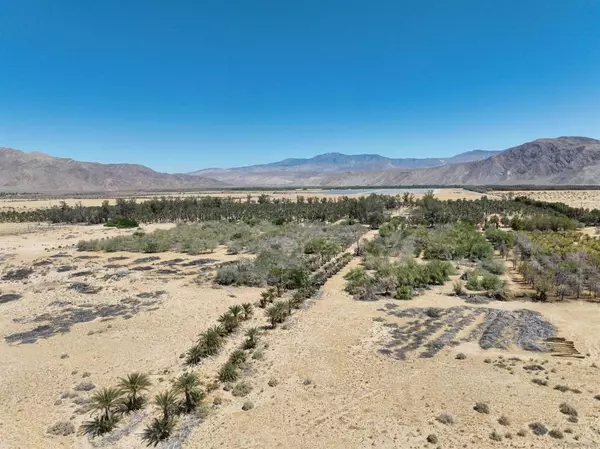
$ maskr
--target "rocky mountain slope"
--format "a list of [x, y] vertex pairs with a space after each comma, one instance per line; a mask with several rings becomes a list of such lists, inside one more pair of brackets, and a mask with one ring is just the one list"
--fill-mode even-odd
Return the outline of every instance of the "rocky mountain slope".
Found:
[[178, 174], [171, 174], [159, 173], [144, 166], [132, 164], [104, 164], [88, 162], [82, 162], [64, 158], [55, 158], [39, 152], [28, 153], [8, 148], [0, 148], [0, 191], [13, 192], [71, 192], [159, 190], [190, 188], [218, 187], [224, 185], [220, 182], [210, 178]]
[[600, 183], [600, 140], [583, 137], [560, 137], [553, 139], [539, 139], [504, 151], [485, 160], [425, 169], [376, 171], [363, 173], [347, 172], [342, 175], [321, 177], [319, 185], [468, 185], [501, 184], [580, 185]]

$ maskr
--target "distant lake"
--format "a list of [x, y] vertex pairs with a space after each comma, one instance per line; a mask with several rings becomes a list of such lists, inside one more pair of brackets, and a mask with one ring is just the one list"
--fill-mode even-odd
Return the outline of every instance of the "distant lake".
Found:
[[324, 194], [337, 195], [370, 194], [395, 195], [407, 193], [416, 194], [424, 194], [431, 190], [435, 190], [436, 189], [424, 188], [384, 188], [376, 189], [368, 188], [366, 189], [337, 189], [325, 190], [318, 192]]

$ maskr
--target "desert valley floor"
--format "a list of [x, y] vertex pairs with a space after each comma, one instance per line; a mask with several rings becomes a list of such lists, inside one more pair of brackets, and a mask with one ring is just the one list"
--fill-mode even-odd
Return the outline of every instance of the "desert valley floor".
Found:
[[[595, 303], [572, 301], [548, 304], [517, 301], [473, 305], [451, 295], [451, 284], [435, 287], [411, 301], [383, 300], [368, 302], [357, 301], [344, 292], [344, 274], [361, 260], [357, 257], [325, 283], [316, 299], [309, 300], [286, 324], [263, 334], [259, 346], [244, 367], [243, 378], [253, 388], [245, 397], [233, 396], [229, 388], [213, 390], [204, 401], [209, 406], [205, 417], [184, 422], [178, 439], [167, 447], [200, 448], [365, 448], [599, 447], [600, 443], [600, 407], [598, 379], [600, 374], [600, 308]], [[184, 370], [181, 356], [202, 330], [213, 323], [230, 305], [258, 300], [259, 288], [217, 287], [210, 281], [215, 265], [245, 256], [227, 255], [222, 247], [206, 255], [77, 252], [74, 245], [80, 240], [134, 232], [97, 226], [56, 226], [36, 228], [5, 225], [0, 239], [3, 273], [12, 270], [15, 279], [2, 281], [0, 295], [0, 361], [0, 449], [43, 448], [144, 447], [138, 436], [144, 423], [153, 412], [152, 407], [126, 419], [118, 431], [103, 439], [91, 440], [75, 433], [60, 435], [61, 424], [72, 423], [76, 429], [88, 415], [89, 397], [95, 389], [114, 384], [118, 378], [136, 370], [149, 373], [153, 382], [151, 394], [159, 391]], [[530, 352], [514, 347], [485, 350], [468, 338], [484, 320], [488, 309], [538, 311], [557, 328], [559, 336], [572, 341], [583, 358], [555, 357], [550, 353]], [[222, 353], [194, 369], [208, 385], [233, 347], [241, 342], [241, 334], [228, 342]], [[430, 343], [451, 329], [458, 346], [444, 346], [429, 358], [422, 355]], [[529, 425], [538, 422], [561, 433], [562, 439], [534, 435]], [[247, 325], [267, 325], [260, 309]], [[577, 416], [560, 412], [562, 403], [569, 403]], [[488, 414], [474, 411], [476, 402], [488, 405]], [[409, 310], [437, 310], [430, 318]], [[247, 401], [253, 404], [252, 410], [241, 410]], [[378, 231], [370, 231], [362, 237], [371, 239]], [[147, 230], [172, 225], [150, 225]], [[506, 278], [515, 283], [514, 272]], [[24, 266], [32, 271], [15, 272]]]

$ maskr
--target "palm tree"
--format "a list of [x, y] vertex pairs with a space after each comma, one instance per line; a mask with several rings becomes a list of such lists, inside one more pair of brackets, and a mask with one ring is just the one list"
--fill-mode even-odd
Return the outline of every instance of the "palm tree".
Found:
[[235, 382], [239, 375], [235, 366], [231, 362], [227, 362], [226, 364], [222, 366], [218, 373], [218, 377], [221, 382]]
[[155, 418], [150, 425], [145, 428], [141, 435], [141, 438], [147, 445], [156, 447], [160, 442], [167, 439], [173, 432], [175, 425], [175, 421], [173, 417]]
[[229, 312], [227, 312], [219, 317], [218, 320], [221, 324], [227, 333], [230, 334], [234, 332], [239, 325], [239, 319]]
[[257, 343], [259, 334], [260, 334], [260, 329], [256, 327], [252, 327], [247, 329], [246, 334], [245, 332], [246, 339], [244, 343], [244, 348], [247, 349], [251, 349], [255, 347]]
[[167, 390], [163, 392], [156, 395], [155, 400], [155, 405], [159, 407], [163, 414], [163, 419], [167, 420], [171, 414], [176, 408], [178, 400], [176, 395], [173, 390]]
[[242, 306], [243, 310], [244, 320], [248, 320], [253, 314], [254, 310], [253, 305], [250, 303], [243, 303]]
[[214, 355], [218, 352], [221, 347], [223, 343], [223, 337], [221, 334], [221, 329], [219, 326], [215, 326], [200, 334], [199, 343], [204, 349], [207, 355]]
[[281, 301], [274, 304], [267, 309], [266, 312], [267, 317], [270, 319], [272, 328], [275, 328], [277, 323], [282, 323], [287, 316], [287, 305]]
[[112, 416], [109, 418], [107, 418], [103, 415], [93, 417], [91, 420], [86, 421], [81, 424], [79, 432], [83, 435], [88, 435], [92, 437], [100, 436], [113, 430], [116, 426], [117, 421], [116, 417]]
[[238, 320], [241, 319], [241, 314], [243, 313], [243, 309], [242, 306], [238, 305], [231, 305], [228, 310], [230, 314]]
[[231, 363], [236, 367], [240, 367], [246, 360], [246, 354], [241, 350], [236, 350], [230, 355], [229, 362]]
[[188, 365], [196, 365], [200, 363], [201, 359], [207, 356], [206, 347], [202, 344], [198, 343], [189, 349], [186, 354], [186, 359], [185, 363]]
[[122, 390], [115, 388], [105, 388], [95, 393], [92, 396], [90, 400], [93, 408], [102, 413], [102, 416], [107, 420], [111, 420], [115, 412], [118, 411], [119, 406], [119, 402], [123, 394]]
[[125, 405], [128, 411], [132, 411], [141, 409], [145, 402], [145, 397], [139, 395], [142, 391], [147, 391], [151, 385], [151, 382], [147, 374], [135, 372], [128, 375], [124, 378], [120, 378], [119, 386], [121, 390], [127, 393], [128, 397], [125, 402]]
[[197, 375], [191, 372], [185, 372], [175, 381], [174, 387], [176, 391], [183, 392], [185, 396], [184, 405], [186, 412], [191, 412], [197, 405], [203, 396], [203, 392], [199, 388], [201, 383]]

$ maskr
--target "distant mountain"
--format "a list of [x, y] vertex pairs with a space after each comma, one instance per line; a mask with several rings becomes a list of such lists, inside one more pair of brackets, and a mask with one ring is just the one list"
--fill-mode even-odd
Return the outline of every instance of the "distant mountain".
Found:
[[396, 170], [361, 172], [348, 172], [341, 174], [324, 176], [314, 181], [323, 186], [382, 185], [470, 185], [501, 184], [505, 185], [524, 184], [553, 185], [600, 185], [600, 140], [584, 137], [561, 137], [551, 139], [539, 139], [504, 151], [484, 160], [416, 170]]
[[600, 140], [584, 137], [561, 137], [546, 139], [540, 139], [500, 152], [489, 152], [478, 150], [460, 154], [448, 159], [391, 159], [376, 155], [345, 155], [337, 153], [330, 153], [309, 159], [289, 159], [271, 164], [220, 170], [203, 170], [196, 173], [223, 181], [231, 185], [246, 186], [373, 186], [396, 185], [464, 185], [503, 184], [548, 184], [569, 185], [600, 184]]
[[216, 187], [223, 186], [222, 182], [212, 179], [182, 174], [171, 174], [159, 173], [145, 166], [132, 164], [104, 164], [89, 162], [82, 162], [64, 158], [57, 158], [38, 152], [27, 153], [17, 150], [6, 148], [0, 148], [0, 191], [23, 192], [74, 192], [155, 190], [168, 189]]
[[227, 169], [207, 169], [197, 171], [189, 174], [207, 176], [234, 185], [305, 185], [303, 181], [308, 176], [326, 173], [341, 173], [349, 171], [357, 172], [381, 170], [410, 169], [435, 167], [464, 162], [476, 161], [488, 158], [498, 153], [494, 151], [474, 150], [448, 158], [390, 158], [375, 154], [348, 155], [334, 152], [328, 153], [305, 159], [301, 158], [288, 159], [267, 164]]

